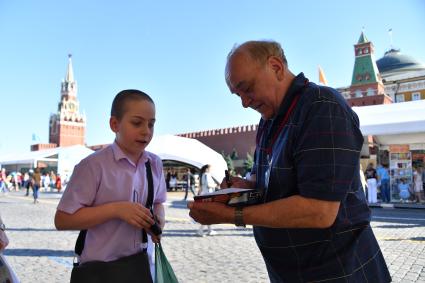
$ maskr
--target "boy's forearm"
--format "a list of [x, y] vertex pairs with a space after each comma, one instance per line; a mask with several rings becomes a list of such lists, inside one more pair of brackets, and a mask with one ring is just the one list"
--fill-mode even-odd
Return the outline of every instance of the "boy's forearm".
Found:
[[82, 230], [87, 229], [113, 219], [119, 218], [119, 202], [115, 202], [93, 207], [88, 207], [82, 208], [72, 214], [57, 210], [55, 217], [55, 225], [58, 230]]
[[165, 211], [164, 207], [162, 203], [156, 203], [153, 208], [154, 212], [154, 213], [157, 217], [161, 219], [161, 227], [163, 228], [165, 224]]

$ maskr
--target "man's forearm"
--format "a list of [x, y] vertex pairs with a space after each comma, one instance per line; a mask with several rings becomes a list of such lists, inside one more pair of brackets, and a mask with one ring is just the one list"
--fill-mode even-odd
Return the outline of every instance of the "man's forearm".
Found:
[[290, 197], [259, 205], [245, 207], [243, 213], [243, 218], [245, 223], [257, 226], [261, 226], [273, 228], [325, 228], [330, 226], [334, 223], [339, 207], [339, 202], [333, 202], [307, 198], [297, 195]]

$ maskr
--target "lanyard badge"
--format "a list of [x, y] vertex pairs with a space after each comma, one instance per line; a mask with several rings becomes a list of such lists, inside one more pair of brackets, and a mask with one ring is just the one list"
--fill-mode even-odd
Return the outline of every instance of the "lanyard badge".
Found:
[[269, 186], [269, 183], [272, 166], [273, 160], [273, 155], [269, 154], [268, 153], [267, 158], [268, 166], [265, 172], [265, 189], [267, 190]]

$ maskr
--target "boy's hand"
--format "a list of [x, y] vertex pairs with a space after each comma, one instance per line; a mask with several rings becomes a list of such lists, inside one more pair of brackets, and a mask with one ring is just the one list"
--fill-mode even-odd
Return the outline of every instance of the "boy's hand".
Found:
[[137, 228], [141, 229], [145, 229], [148, 231], [150, 227], [154, 224], [154, 220], [150, 210], [138, 203], [130, 202], [119, 202], [117, 207], [118, 211], [119, 218], [131, 225]]
[[[155, 235], [150, 229], [146, 231], [149, 233], [147, 234], [151, 235], [151, 238], [154, 243], [159, 243], [162, 235], [162, 233], [158, 235]], [[165, 224], [165, 219], [163, 217], [159, 217], [158, 215], [155, 216], [157, 224], [157, 225], [161, 228], [162, 232]]]

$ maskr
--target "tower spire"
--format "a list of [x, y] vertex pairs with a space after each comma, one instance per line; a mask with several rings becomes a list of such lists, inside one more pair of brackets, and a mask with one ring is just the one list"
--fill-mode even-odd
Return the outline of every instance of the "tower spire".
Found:
[[358, 43], [354, 45], [355, 56], [355, 60], [353, 72], [352, 81], [350, 88], [350, 97], [349, 102], [351, 106], [359, 106], [375, 104], [379, 104], [392, 103], [391, 98], [385, 94], [385, 90], [376, 62], [374, 55], [374, 44], [366, 38], [364, 31], [362, 30]]
[[391, 27], [388, 31], [390, 39], [390, 49], [393, 49], [393, 40], [392, 29]]
[[320, 83], [325, 86], [327, 86], [328, 85], [324, 72], [320, 66], [319, 64], [318, 68], [319, 74], [319, 83]]
[[72, 54], [68, 54], [68, 64], [65, 78], [62, 82], [61, 87], [61, 92], [62, 96], [71, 96], [76, 97], [77, 93], [77, 83], [75, 80], [73, 71], [72, 60]]
[[49, 142], [56, 144], [59, 146], [68, 146], [76, 144], [84, 145], [86, 119], [85, 115], [80, 113], [79, 108], [79, 102], [77, 98], [77, 83], [74, 78], [72, 63], [72, 55], [68, 53], [68, 65], [66, 75], [61, 84], [61, 96], [56, 113], [52, 113], [50, 117], [49, 136]]
[[68, 64], [66, 76], [65, 81], [68, 82], [72, 82], [74, 81], [74, 77], [72, 63], [72, 54], [68, 54]]

